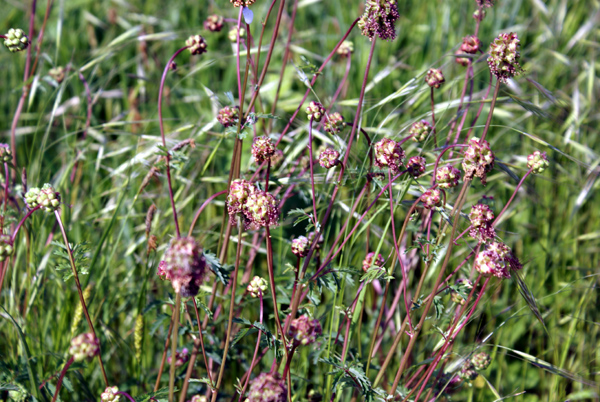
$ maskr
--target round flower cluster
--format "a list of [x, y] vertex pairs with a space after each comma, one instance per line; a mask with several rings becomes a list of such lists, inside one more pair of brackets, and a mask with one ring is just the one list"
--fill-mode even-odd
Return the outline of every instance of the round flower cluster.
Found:
[[532, 173], [539, 174], [543, 173], [549, 165], [546, 153], [544, 152], [536, 151], [532, 154], [528, 155], [527, 162], [527, 167], [532, 170]]
[[251, 294], [251, 296], [255, 298], [259, 296], [259, 294], [264, 294], [267, 288], [267, 284], [266, 280], [258, 276], [254, 276], [254, 277], [250, 283], [247, 287], [247, 291]]
[[40, 189], [36, 187], [30, 189], [25, 195], [25, 201], [29, 209], [33, 209], [39, 206], [43, 209], [48, 212], [53, 212], [59, 210], [60, 200], [60, 194], [56, 191], [52, 185], [47, 183]]
[[480, 8], [484, 7], [489, 8], [493, 6], [495, 0], [476, 0], [477, 3]]
[[207, 400], [206, 396], [202, 395], [194, 395], [190, 401], [188, 402], [207, 402]]
[[382, 268], [385, 262], [384, 257], [380, 254], [376, 254], [375, 252], [371, 252], [366, 255], [366, 256], [364, 260], [363, 259], [362, 267], [365, 272], [367, 272], [369, 268], [374, 267], [378, 268]]
[[405, 153], [399, 142], [397, 142], [388, 138], [385, 138], [374, 144], [375, 154], [375, 166], [381, 169], [388, 167], [391, 171], [394, 174], [398, 173], [402, 165], [402, 161], [405, 157]]
[[473, 18], [480, 22], [484, 19], [486, 15], [486, 11], [482, 9], [477, 9], [473, 14]]
[[165, 254], [164, 261], [165, 261], [164, 270], [165, 276], [169, 278], [176, 293], [180, 293], [182, 297], [190, 297], [195, 296], [198, 292], [206, 271], [207, 264], [200, 247], [193, 237], [184, 237], [171, 240], [170, 245]]
[[470, 361], [468, 361], [464, 363], [462, 368], [458, 375], [464, 380], [471, 381], [475, 380], [478, 376], [479, 375]]
[[274, 155], [275, 151], [275, 147], [271, 140], [268, 136], [260, 136], [254, 138], [251, 150], [253, 156], [255, 160], [259, 164], [269, 160]]
[[207, 44], [205, 40], [202, 36], [198, 35], [191, 35], [186, 41], [186, 45], [190, 51], [192, 55], [201, 55], [207, 51]]
[[256, 191], [248, 196], [245, 206], [246, 225], [248, 228], [269, 227], [276, 225], [280, 213], [278, 203], [273, 195], [264, 191]]
[[493, 212], [489, 206], [484, 204], [478, 204], [473, 206], [469, 214], [470, 224], [471, 222], [470, 236], [479, 241], [484, 242], [495, 237], [496, 233], [494, 228], [492, 225], [494, 218]]
[[337, 54], [343, 57], [349, 57], [354, 51], [354, 47], [353, 42], [345, 40], [339, 45], [337, 52]]
[[441, 191], [436, 188], [434, 189], [430, 189], [424, 192], [421, 197], [421, 201], [423, 202], [425, 208], [430, 209], [441, 206], [442, 196]]
[[371, 40], [376, 36], [384, 40], [394, 40], [396, 36], [395, 22], [399, 19], [399, 15], [396, 0], [367, 0], [364, 13], [360, 18], [357, 24], [363, 35], [366, 36]]
[[506, 244], [499, 242], [493, 242], [488, 245], [486, 250], [479, 252], [475, 259], [475, 269], [484, 276], [488, 276], [492, 275], [498, 278], [510, 278], [510, 270], [520, 270], [522, 266], [518, 259], [514, 255], [510, 249]]
[[324, 124], [325, 131], [331, 134], [336, 134], [342, 131], [345, 126], [343, 117], [340, 113], [336, 112], [326, 116], [326, 120]]
[[426, 139], [430, 132], [431, 132], [432, 128], [431, 124], [424, 120], [414, 122], [411, 126], [409, 133], [413, 141], [418, 142], [422, 142]]
[[231, 2], [234, 6], [235, 7], [248, 7], [254, 4], [255, 0], [230, 0], [230, 4]]
[[104, 402], [118, 402], [120, 399], [120, 395], [116, 395], [119, 390], [117, 386], [110, 387], [109, 385], [104, 391], [101, 395], [101, 401]]
[[455, 62], [460, 65], [464, 67], [466, 67], [469, 65], [470, 59], [461, 55], [465, 54], [464, 53], [462, 50], [458, 49], [455, 52], [456, 57], [455, 58]]
[[257, 191], [257, 189], [249, 182], [243, 179], [236, 179], [232, 181], [227, 199], [228, 214], [229, 214], [232, 224], [235, 224], [235, 215], [239, 213], [245, 213], [245, 207], [246, 201], [249, 195]]
[[425, 173], [426, 169], [426, 158], [419, 156], [410, 157], [406, 163], [406, 167], [409, 174], [415, 178], [420, 176]]
[[427, 73], [426, 74], [425, 80], [428, 86], [438, 89], [445, 81], [445, 79], [443, 74], [441, 70], [437, 69], [429, 69]]
[[311, 119], [316, 122], [320, 122], [322, 118], [325, 114], [325, 109], [321, 103], [315, 101], [311, 101], [305, 110], [310, 121], [310, 119]]
[[11, 28], [6, 35], [6, 39], [4, 40], [4, 44], [12, 53], [17, 52], [25, 50], [29, 45], [29, 38], [25, 34], [23, 30]]
[[480, 49], [480, 45], [481, 45], [480, 41], [477, 36], [470, 35], [463, 38], [463, 42], [460, 47], [460, 50], [465, 53], [470, 54], [476, 54]]
[[217, 32], [221, 31], [224, 26], [224, 19], [222, 16], [216, 15], [209, 15], [203, 24], [204, 28], [212, 32]]
[[[187, 348], [184, 348], [180, 351], [176, 351], [175, 358], [175, 367], [180, 367], [188, 361], [190, 357], [189, 356], [189, 352]], [[171, 365], [172, 357], [173, 356], [169, 356], [167, 361]]]
[[0, 262], [3, 261], [14, 253], [14, 248], [12, 243], [12, 239], [10, 235], [2, 234], [0, 234]]
[[491, 359], [490, 355], [484, 352], [480, 352], [472, 356], [471, 361], [471, 362], [476, 370], [481, 371], [486, 370], [489, 366], [491, 363]]
[[246, 401], [247, 402], [287, 402], [287, 389], [285, 381], [278, 372], [274, 373], [262, 373], [254, 379], [252, 380]]
[[472, 179], [474, 176], [479, 178], [484, 186], [486, 184], [487, 174], [493, 169], [495, 158], [488, 142], [475, 137], [473, 137], [469, 142], [468, 146], [464, 154], [462, 165], [465, 172], [465, 179]]
[[320, 249], [320, 247], [324, 242], [324, 238], [322, 234], [318, 232], [313, 231], [313, 232], [308, 233], [307, 237], [308, 239], [309, 244], [312, 244], [316, 235], [318, 234], [318, 239], [316, 244], [315, 249]]
[[71, 340], [69, 351], [75, 362], [86, 360], [90, 360], [94, 357], [99, 353], [99, 342], [92, 333], [85, 333], [80, 335], [79, 335]]
[[[458, 287], [461, 291], [465, 292], [469, 291], [473, 288], [473, 284], [470, 280], [466, 279], [458, 279], [455, 283], [455, 287]], [[451, 291], [451, 300], [455, 303], [462, 305], [463, 305], [467, 302], [466, 301], [460, 293], [455, 291]]]
[[490, 46], [489, 52], [488, 63], [490, 69], [500, 82], [507, 82], [508, 79], [513, 77], [522, 71], [522, 69], [519, 63], [520, 55], [520, 42], [516, 33], [503, 33], [498, 36]]
[[319, 162], [320, 166], [326, 169], [331, 169], [339, 163], [338, 159], [340, 155], [337, 151], [332, 148], [327, 148], [322, 151], [319, 157]]
[[9, 145], [1, 143], [0, 144], [0, 162], [5, 163], [9, 163], [12, 159], [12, 153], [10, 149]]
[[294, 341], [294, 345], [301, 345], [305, 346], [316, 342], [317, 337], [322, 334], [322, 329], [319, 321], [315, 319], [310, 319], [307, 315], [303, 315], [291, 321], [289, 335]]
[[[238, 29], [237, 25], [228, 32], [228, 39], [233, 43], [237, 43]], [[244, 38], [246, 37], [246, 32], [245, 28], [241, 27], [239, 30], [239, 33], [240, 41]]]
[[307, 256], [309, 251], [310, 243], [307, 237], [303, 236], [299, 236], [299, 237], [292, 240], [292, 246], [291, 244], [292, 253], [299, 257], [305, 257]]
[[239, 118], [239, 107], [235, 106], [231, 107], [230, 106], [226, 106], [220, 109], [217, 115], [217, 121], [225, 127], [229, 127], [234, 126], [237, 122]]
[[443, 189], [456, 187], [459, 183], [461, 175], [460, 171], [451, 165], [447, 165], [437, 169], [436, 174], [436, 180], [438, 187]]
[[58, 66], [53, 68], [48, 71], [48, 75], [58, 83], [60, 84], [64, 80], [66, 72], [64, 67], [60, 66]]

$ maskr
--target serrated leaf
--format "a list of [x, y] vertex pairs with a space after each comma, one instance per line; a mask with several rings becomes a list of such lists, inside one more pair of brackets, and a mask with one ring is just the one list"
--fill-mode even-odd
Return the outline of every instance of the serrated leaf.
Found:
[[219, 260], [216, 255], [212, 253], [207, 249], [203, 254], [208, 264], [210, 269], [214, 272], [217, 277], [224, 285], [228, 285], [230, 277], [230, 273], [226, 266], [221, 265]]

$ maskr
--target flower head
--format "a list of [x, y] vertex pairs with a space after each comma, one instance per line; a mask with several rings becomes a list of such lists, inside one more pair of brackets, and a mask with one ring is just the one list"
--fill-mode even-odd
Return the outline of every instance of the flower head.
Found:
[[357, 24], [363, 35], [368, 37], [371, 41], [376, 36], [384, 40], [394, 40], [396, 37], [395, 22], [398, 20], [399, 16], [396, 0], [367, 0], [364, 13], [359, 20]]
[[230, 0], [230, 4], [231, 2], [234, 6], [235, 7], [248, 7], [254, 4], [255, 0]]
[[473, 206], [469, 214], [470, 224], [471, 222], [470, 236], [477, 240], [484, 242], [494, 238], [496, 234], [493, 225], [494, 216], [493, 212], [489, 206], [484, 204], [478, 204]]
[[382, 268], [385, 262], [384, 258], [381, 254], [377, 254], [374, 252], [369, 252], [366, 256], [364, 260], [363, 259], [362, 267], [365, 272], [367, 272], [369, 268], [373, 267]]
[[481, 45], [480, 41], [477, 36], [471, 35], [470, 35], [463, 38], [463, 42], [460, 47], [460, 50], [465, 53], [470, 54], [476, 54], [480, 49], [480, 45]]
[[237, 122], [239, 118], [239, 107], [235, 106], [231, 107], [230, 106], [226, 106], [220, 109], [217, 115], [217, 121], [225, 127], [229, 127], [234, 126]]
[[337, 54], [343, 57], [349, 57], [354, 51], [354, 47], [353, 42], [346, 40], [344, 40], [340, 45], [337, 50]]
[[471, 361], [471, 362], [476, 370], [481, 371], [482, 371], [488, 368], [491, 363], [491, 359], [490, 355], [484, 352], [480, 352], [472, 356]]
[[275, 151], [275, 147], [271, 139], [267, 136], [260, 136], [254, 138], [251, 151], [254, 158], [257, 163], [262, 163], [269, 160], [274, 155]]
[[394, 174], [398, 173], [402, 165], [402, 161], [405, 157], [405, 153], [399, 142], [397, 142], [388, 138], [385, 138], [374, 144], [375, 154], [375, 166], [381, 169], [388, 167], [391, 171]]
[[202, 395], [194, 395], [190, 401], [188, 402], [207, 402], [207, 400], [206, 396]]
[[47, 183], [40, 189], [35, 187], [30, 189], [25, 195], [25, 201], [29, 209], [33, 209], [39, 206], [47, 212], [53, 212], [58, 210], [60, 205], [60, 194], [56, 191], [52, 185]]
[[244, 213], [247, 219], [246, 224], [248, 228], [269, 227], [276, 225], [280, 213], [278, 203], [274, 196], [267, 192], [257, 190], [248, 196], [247, 200], [246, 200]]
[[462, 50], [458, 49], [455, 52], [455, 62], [460, 65], [464, 67], [466, 67], [469, 65], [470, 59], [461, 55], [465, 54], [464, 53]]
[[[189, 356], [189, 352], [187, 348], [184, 348], [180, 351], [176, 351], [175, 358], [175, 367], [180, 367], [188, 361], [190, 357]], [[171, 365], [172, 357], [173, 356], [169, 356], [167, 361]]]
[[489, 143], [474, 136], [469, 142], [467, 149], [465, 151], [462, 165], [465, 172], [465, 179], [471, 179], [475, 176], [480, 178], [483, 185], [486, 185], [487, 173], [493, 169], [495, 159], [494, 154], [491, 150]]
[[64, 80], [66, 71], [65, 72], [65, 68], [61, 66], [58, 66], [53, 68], [48, 71], [48, 75], [58, 83], [60, 84]]
[[202, 36], [198, 35], [194, 35], [189, 37], [186, 41], [186, 45], [189, 49], [192, 55], [201, 55], [207, 51], [207, 44], [205, 40]]
[[527, 157], [527, 167], [532, 170], [532, 173], [536, 174], [540, 174], [544, 172], [548, 168], [549, 164], [546, 153], [544, 152], [536, 151]]
[[475, 269], [484, 276], [488, 276], [492, 275], [498, 278], [510, 278], [510, 270], [520, 270], [522, 266], [518, 259], [514, 255], [510, 249], [506, 244], [499, 242], [493, 242], [488, 244], [485, 251], [479, 252], [475, 259]]
[[448, 164], [448, 165], [438, 168], [436, 172], [436, 180], [438, 187], [443, 189], [456, 187], [459, 183], [461, 175], [460, 171], [452, 166]]
[[265, 279], [258, 276], [254, 276], [250, 283], [247, 287], [247, 291], [251, 294], [251, 296], [255, 298], [259, 296], [260, 294], [264, 294], [267, 288], [267, 282]]
[[287, 389], [285, 381], [278, 372], [273, 373], [262, 373], [251, 381], [248, 397], [245, 402], [286, 402], [287, 398]]
[[322, 234], [318, 232], [312, 231], [313, 232], [309, 232], [307, 236], [309, 244], [309, 246], [313, 242], [316, 235], [318, 234], [318, 239], [316, 244], [315, 249], [320, 249], [320, 247], [324, 242], [324, 238]]
[[426, 74], [425, 80], [428, 86], [438, 89], [445, 81], [445, 79], [443, 74], [441, 70], [437, 69], [429, 69], [427, 73]]
[[490, 46], [489, 52], [488, 63], [491, 71], [497, 78], [501, 82], [507, 82], [508, 79], [513, 77], [521, 72], [522, 68], [519, 63], [520, 55], [520, 42], [516, 33], [503, 33], [498, 36]]
[[12, 255], [13, 253], [14, 255], [14, 248], [11, 236], [9, 235], [4, 234], [0, 234], [0, 261], [4, 261], [7, 257]]
[[17, 52], [25, 50], [30, 45], [29, 39], [25, 34], [23, 30], [11, 28], [6, 35], [6, 39], [4, 40], [4, 44], [12, 53]]
[[479, 375], [470, 361], [468, 361], [463, 364], [463, 366], [458, 375], [463, 379], [466, 380], [471, 381], [475, 380], [478, 376]]
[[426, 170], [426, 158], [419, 156], [410, 157], [406, 163], [406, 167], [409, 174], [415, 178], [421, 176]]
[[292, 244], [291, 247], [292, 253], [299, 257], [305, 257], [307, 256], [309, 251], [310, 243], [307, 237], [303, 236], [299, 236], [299, 237], [292, 240]]
[[0, 143], [0, 162], [5, 163], [12, 161], [12, 153], [8, 144]]
[[118, 402], [120, 399], [120, 395], [116, 395], [119, 390], [117, 386], [110, 387], [109, 385], [104, 391], [101, 395], [101, 401], [104, 402]]
[[332, 148], [327, 148], [322, 151], [319, 157], [319, 162], [320, 166], [326, 169], [331, 169], [339, 163], [338, 159], [340, 155], [337, 151]]
[[324, 124], [324, 127], [327, 132], [331, 134], [336, 134], [342, 131], [345, 126], [343, 117], [340, 113], [336, 112], [328, 115]]
[[243, 179], [236, 179], [232, 181], [227, 199], [228, 214], [233, 225], [235, 222], [235, 215], [239, 213], [244, 213], [246, 208], [245, 207], [246, 201], [249, 195], [257, 191], [255, 187], [249, 182]]
[[183, 237], [172, 239], [169, 247], [165, 254], [164, 261], [165, 261], [164, 270], [165, 274], [170, 278], [172, 285], [176, 293], [180, 293], [184, 297], [188, 297], [195, 296], [198, 292], [206, 271], [207, 264], [201, 248], [193, 237]]
[[217, 32], [221, 31], [224, 26], [224, 19], [222, 16], [218, 15], [209, 15], [203, 24], [204, 28], [212, 32]]
[[411, 126], [409, 133], [413, 141], [418, 142], [422, 142], [426, 139], [430, 132], [431, 132], [432, 128], [431, 124], [424, 120], [414, 122]]
[[325, 114], [325, 109], [321, 103], [315, 101], [311, 101], [305, 110], [310, 121], [310, 119], [311, 119], [316, 122], [320, 122], [322, 118]]
[[[231, 43], [237, 43], [238, 29], [237, 25], [228, 31], [228, 38], [229, 39]], [[246, 37], [246, 29], [242, 27], [239, 29], [239, 33], [240, 41], [244, 38]]]
[[303, 315], [291, 321], [289, 335], [293, 339], [295, 344], [305, 346], [316, 342], [317, 337], [322, 334], [322, 329], [319, 321], [315, 319], [310, 319], [307, 315]]
[[92, 333], [85, 333], [79, 335], [71, 340], [69, 351], [75, 362], [86, 360], [90, 360], [94, 357], [99, 353], [99, 342]]
[[477, 4], [480, 8], [485, 7], [485, 8], [489, 8], [493, 6], [495, 0], [476, 0]]
[[441, 191], [436, 188], [434, 189], [430, 189], [425, 191], [421, 197], [421, 201], [423, 202], [425, 208], [430, 209], [441, 206], [442, 196]]
[[475, 11], [472, 16], [473, 16], [473, 18], [480, 22], [484, 19], [486, 15], [486, 11], [482, 9], [477, 9], [479, 10], [475, 10]]

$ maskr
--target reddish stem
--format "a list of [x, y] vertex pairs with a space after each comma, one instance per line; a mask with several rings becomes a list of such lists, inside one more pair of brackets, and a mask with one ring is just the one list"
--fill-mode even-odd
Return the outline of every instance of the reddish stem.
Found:
[[68, 369], [74, 361], [74, 359], [72, 356], [67, 362], [61, 371], [60, 376], [59, 374], [58, 382], [56, 386], [55, 393], [53, 397], [52, 402], [55, 402], [58, 396], [60, 389], [61, 389], [64, 377]]

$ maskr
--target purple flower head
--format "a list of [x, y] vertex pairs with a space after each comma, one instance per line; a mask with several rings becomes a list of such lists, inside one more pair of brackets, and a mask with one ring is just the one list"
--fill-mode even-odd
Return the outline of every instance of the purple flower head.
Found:
[[476, 54], [480, 49], [480, 45], [481, 45], [480, 41], [476, 36], [470, 35], [463, 38], [463, 42], [460, 47], [460, 49], [463, 53], [472, 54]]
[[465, 151], [462, 166], [465, 172], [465, 179], [471, 179], [474, 177], [479, 177], [484, 186], [486, 183], [487, 175], [493, 168], [495, 159], [494, 154], [491, 150], [489, 143], [476, 137], [469, 140], [467, 149]]
[[337, 151], [332, 148], [327, 148], [322, 151], [319, 157], [319, 162], [320, 166], [326, 169], [331, 169], [339, 163], [338, 159], [340, 155]]
[[238, 121], [239, 117], [239, 107], [235, 106], [231, 107], [230, 106], [226, 106], [219, 110], [217, 115], [217, 119], [225, 128], [230, 127], [236, 125]]
[[363, 259], [362, 267], [365, 272], [367, 272], [369, 268], [373, 267], [382, 268], [385, 262], [384, 257], [380, 254], [376, 254], [375, 252], [371, 252], [366, 255], [366, 256], [364, 260]]
[[395, 22], [399, 19], [399, 15], [396, 0], [367, 0], [364, 13], [357, 24], [363, 35], [368, 37], [371, 41], [376, 36], [384, 40], [394, 40], [396, 36]]
[[268, 136], [260, 136], [254, 138], [251, 150], [253, 156], [256, 162], [260, 164], [270, 159], [275, 153], [275, 147], [271, 140]]
[[324, 127], [326, 131], [331, 134], [336, 134], [342, 131], [345, 125], [343, 117], [340, 113], [336, 112], [328, 115], [325, 122]]
[[508, 79], [513, 77], [521, 72], [522, 68], [519, 63], [520, 55], [520, 42], [516, 33], [502, 33], [491, 43], [489, 51], [488, 63], [490, 70], [497, 78], [501, 82], [507, 82]]
[[[184, 348], [180, 351], [176, 351], [175, 360], [175, 367], [180, 367], [188, 361], [190, 357], [189, 356], [189, 352], [187, 348]], [[172, 356], [168, 356], [168, 363], [171, 364], [172, 360]]]
[[289, 335], [293, 340], [295, 345], [301, 345], [305, 346], [316, 342], [317, 337], [322, 334], [322, 329], [319, 321], [315, 319], [310, 319], [307, 315], [303, 315], [291, 321]]
[[402, 165], [402, 161], [405, 157], [405, 153], [399, 142], [397, 142], [388, 138], [385, 138], [374, 144], [375, 154], [375, 166], [381, 169], [387, 167], [391, 170], [392, 174], [396, 174], [399, 172]]
[[463, 379], [466, 380], [471, 381], [475, 380], [478, 376], [479, 375], [470, 361], [468, 361], [463, 364], [463, 366], [458, 375]]
[[421, 197], [421, 201], [423, 202], [425, 208], [430, 209], [441, 206], [442, 199], [442, 195], [440, 189], [434, 188], [436, 189], [430, 189], [424, 192]]
[[441, 86], [445, 81], [444, 75], [443, 74], [441, 70], [437, 69], [429, 69], [427, 73], [426, 74], [425, 80], [428, 86], [429, 86], [436, 89], [440, 88]]
[[299, 257], [306, 257], [308, 254], [310, 246], [310, 243], [307, 237], [303, 236], [299, 236], [298, 238], [292, 240], [291, 251], [292, 249], [293, 255], [294, 254]]
[[170, 245], [164, 256], [165, 263], [164, 272], [170, 277], [172, 285], [176, 293], [180, 293], [184, 297], [188, 297], [195, 296], [198, 292], [206, 271], [206, 261], [202, 253], [202, 250], [193, 237], [184, 237], [171, 240]]
[[217, 32], [221, 31], [224, 26], [224, 19], [222, 16], [216, 15], [211, 15], [207, 17], [208, 18], [204, 21], [203, 25], [206, 30], [213, 32]]
[[459, 183], [461, 175], [460, 171], [451, 165], [447, 165], [437, 169], [436, 174], [436, 180], [438, 187], [443, 189], [456, 187]]
[[198, 35], [194, 35], [189, 37], [186, 41], [186, 45], [189, 49], [192, 55], [201, 55], [207, 51], [207, 44], [205, 40], [202, 36]]
[[419, 156], [410, 157], [406, 163], [406, 167], [410, 175], [416, 178], [420, 176], [425, 173], [426, 169], [426, 158]]
[[262, 373], [251, 381], [250, 388], [248, 394], [247, 402], [286, 402], [287, 398], [287, 389], [285, 381], [278, 372], [273, 373]]
[[99, 341], [95, 337], [93, 333], [85, 333], [80, 335], [79, 335], [71, 340], [69, 351], [70, 354], [76, 362], [86, 360], [90, 360], [94, 357], [99, 353]]
[[493, 6], [495, 1], [496, 0], [476, 0], [478, 7], [483, 8], [489, 8]]
[[162, 260], [159, 263], [157, 270], [157, 274], [161, 280], [171, 280], [170, 273], [166, 271], [166, 261]]

